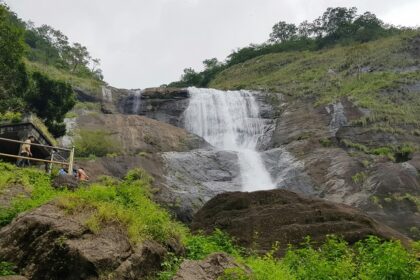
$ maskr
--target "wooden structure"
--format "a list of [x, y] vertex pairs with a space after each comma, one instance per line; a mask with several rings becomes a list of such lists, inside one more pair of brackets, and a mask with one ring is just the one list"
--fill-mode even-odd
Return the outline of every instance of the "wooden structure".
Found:
[[[38, 163], [44, 163], [48, 167], [48, 171], [51, 171], [52, 164], [59, 164], [67, 167], [70, 175], [73, 170], [74, 152], [74, 148], [65, 148], [57, 147], [55, 140], [48, 132], [41, 122], [32, 116], [28, 116], [18, 123], [0, 123], [0, 157], [1, 157], [8, 161], [15, 161], [19, 159], [28, 159], [33, 162]], [[21, 146], [29, 136], [34, 136], [36, 142], [31, 144], [32, 157], [28, 158], [20, 155]]]

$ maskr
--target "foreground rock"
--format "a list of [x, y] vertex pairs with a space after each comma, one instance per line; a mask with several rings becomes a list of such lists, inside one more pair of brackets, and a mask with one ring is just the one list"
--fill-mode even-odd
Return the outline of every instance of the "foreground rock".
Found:
[[395, 238], [408, 241], [404, 236], [388, 227], [380, 224], [355, 208], [342, 204], [337, 204], [318, 199], [307, 198], [285, 190], [273, 190], [249, 193], [235, 192], [220, 194], [208, 202], [194, 217], [191, 228], [195, 231], [202, 230], [209, 233], [218, 228], [235, 237], [239, 245], [265, 252], [271, 249], [273, 244], [278, 241], [280, 246], [280, 255], [289, 244], [300, 244], [307, 235], [317, 244], [322, 243], [328, 234], [334, 234], [342, 237], [349, 242], [353, 243], [370, 235], [375, 235], [385, 239]]
[[147, 241], [139, 245], [132, 245], [128, 239], [126, 233], [117, 225], [109, 225], [94, 234], [84, 226], [89, 215], [85, 213], [78, 215], [69, 215], [53, 204], [48, 204], [20, 216], [11, 223], [0, 230], [0, 259], [14, 263], [18, 268], [20, 273], [30, 279], [107, 279], [111, 275], [117, 279], [142, 279], [153, 274], [160, 269], [160, 265], [164, 258], [166, 250], [162, 245], [152, 241]]
[[201, 261], [197, 261], [187, 260], [182, 263], [180, 268], [173, 280], [216, 280], [223, 275], [225, 270], [229, 268], [240, 268], [244, 271], [249, 271], [242, 266], [235, 262], [233, 258], [224, 253], [214, 253], [206, 258], [206, 259]]

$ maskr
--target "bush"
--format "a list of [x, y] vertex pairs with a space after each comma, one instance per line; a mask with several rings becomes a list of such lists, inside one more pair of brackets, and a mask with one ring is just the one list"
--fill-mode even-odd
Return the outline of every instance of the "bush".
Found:
[[18, 196], [11, 201], [11, 205], [6, 208], [0, 206], [0, 227], [11, 222], [19, 213], [29, 210], [44, 204], [57, 196], [60, 192], [54, 189], [51, 185], [51, 177], [42, 171], [30, 168], [22, 169], [10, 164], [4, 163], [0, 163], [0, 190], [10, 187], [15, 187], [19, 185], [23, 186], [27, 195], [23, 196]]
[[12, 263], [0, 261], [0, 276], [4, 276], [15, 275], [15, 267]]
[[[185, 231], [184, 227], [176, 222], [172, 221], [169, 213], [153, 202], [149, 191], [150, 187], [150, 176], [146, 176], [143, 170], [143, 178], [135, 178], [128, 174], [125, 178], [130, 178], [113, 185], [94, 184], [86, 188], [79, 189], [72, 193], [65, 193], [58, 198], [57, 204], [70, 213], [75, 213], [91, 209], [93, 213], [85, 225], [93, 232], [99, 232], [105, 224], [116, 222], [121, 225], [126, 231], [128, 236], [133, 243], [138, 243], [145, 240], [150, 239], [165, 243], [168, 240], [172, 238], [183, 238]], [[139, 173], [138, 170], [134, 173]]]
[[338, 280], [359, 279], [380, 280], [378, 279], [401, 280], [410, 280], [419, 279], [420, 275], [420, 264], [415, 255], [420, 252], [418, 244], [414, 243], [411, 251], [404, 248], [399, 241], [383, 241], [376, 237], [372, 236], [364, 240], [357, 243], [352, 247], [342, 239], [330, 235], [327, 239], [324, 245], [317, 249], [310, 245], [310, 240], [303, 244], [301, 248], [295, 248], [289, 247], [288, 251], [283, 259], [275, 259], [271, 252], [262, 257], [253, 255], [238, 260], [249, 267], [252, 271], [250, 275], [245, 271], [237, 268], [225, 270], [225, 275], [222, 279], [226, 280], [265, 279], [290, 279], [305, 280], [312, 279], [316, 280], [321, 279], [334, 279]]
[[204, 259], [208, 255], [214, 252], [225, 252], [231, 255], [236, 256], [241, 256], [241, 249], [234, 245], [232, 238], [228, 235], [220, 230], [216, 229], [211, 235], [207, 235], [199, 234], [189, 236], [186, 241], [187, 257], [188, 259], [199, 260]]
[[76, 150], [76, 156], [81, 157], [87, 157], [92, 156], [103, 157], [108, 154], [121, 152], [117, 143], [107, 132], [100, 130], [80, 130], [76, 138], [74, 143]]

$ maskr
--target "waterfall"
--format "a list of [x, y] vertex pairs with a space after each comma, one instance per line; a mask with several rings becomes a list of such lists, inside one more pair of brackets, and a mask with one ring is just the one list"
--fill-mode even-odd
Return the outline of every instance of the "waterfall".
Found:
[[221, 91], [213, 89], [207, 89], [189, 88], [190, 97], [190, 102], [185, 112], [185, 129], [202, 137], [213, 146], [219, 149], [233, 151], [237, 152], [241, 174], [242, 185], [243, 191], [255, 191], [260, 190], [273, 189], [274, 185], [268, 172], [265, 167], [260, 154], [256, 150], [258, 138], [263, 135], [264, 123], [259, 114], [259, 108], [252, 93], [244, 90], [238, 91]]
[[110, 102], [112, 102], [112, 90], [104, 86], [102, 86], [102, 97], [103, 101]]
[[132, 113], [137, 115], [140, 107], [141, 101], [141, 90], [139, 89], [137, 89], [132, 91], [133, 98]]

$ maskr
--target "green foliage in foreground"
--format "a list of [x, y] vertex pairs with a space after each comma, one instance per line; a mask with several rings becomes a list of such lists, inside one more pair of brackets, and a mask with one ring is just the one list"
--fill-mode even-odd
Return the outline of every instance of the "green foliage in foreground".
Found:
[[14, 217], [15, 217], [20, 213], [25, 211], [42, 205], [56, 197], [60, 192], [54, 189], [51, 185], [51, 177], [44, 172], [33, 168], [22, 169], [10, 164], [4, 163], [0, 163], [0, 195], [7, 188], [22, 188], [22, 192], [13, 199], [9, 207], [4, 207], [0, 206], [0, 226], [10, 223]]
[[[298, 248], [289, 247], [284, 257], [280, 259], [273, 256], [277, 249], [275, 245], [272, 251], [262, 256], [254, 254], [246, 254], [245, 250], [236, 246], [231, 238], [218, 229], [211, 235], [190, 235], [185, 242], [187, 253], [184, 259], [200, 260], [215, 252], [225, 252], [235, 257], [236, 261], [249, 269], [236, 268], [226, 270], [221, 280], [297, 280], [340, 279], [344, 280], [353, 279], [362, 279], [377, 280], [382, 279], [403, 280], [420, 279], [420, 262], [415, 258], [420, 252], [419, 243], [413, 243], [413, 247], [409, 250], [403, 247], [399, 241], [383, 241], [376, 237], [372, 236], [351, 246], [345, 241], [334, 236], [329, 236], [324, 244], [319, 249], [312, 246], [309, 239]], [[169, 255], [163, 266], [164, 271], [159, 274], [161, 280], [172, 279], [184, 258], [173, 255]]]
[[254, 255], [240, 259], [239, 262], [247, 266], [252, 270], [251, 274], [240, 269], [228, 269], [222, 279], [227, 280], [239, 279], [272, 280], [284, 280], [294, 279], [298, 280], [319, 279], [358, 279], [381, 280], [385, 279], [404, 280], [419, 279], [420, 275], [420, 263], [416, 258], [414, 250], [410, 252], [402, 246], [399, 241], [389, 241], [383, 242], [378, 238], [372, 236], [351, 246], [346, 242], [331, 235], [323, 246], [317, 249], [311, 246], [308, 241], [302, 248], [294, 248], [290, 247], [283, 259], [276, 259], [271, 252], [263, 256], [256, 256]]
[[0, 163], [0, 195], [7, 188], [16, 188], [23, 185], [24, 193], [14, 198], [8, 208], [0, 207], [0, 226], [10, 223], [17, 214], [37, 207], [52, 201], [70, 214], [75, 214], [81, 211], [89, 211], [92, 215], [86, 222], [86, 226], [94, 232], [99, 232], [105, 224], [115, 222], [123, 227], [131, 241], [135, 243], [148, 239], [164, 242], [171, 238], [183, 239], [186, 231], [184, 227], [171, 219], [170, 215], [158, 205], [152, 201], [149, 190], [152, 179], [144, 170], [136, 169], [128, 172], [123, 181], [111, 180], [107, 177], [98, 182], [86, 187], [80, 188], [73, 192], [66, 190], [57, 190], [52, 187], [50, 176], [39, 170], [32, 168], [18, 168], [13, 165], [5, 163]]
[[[311, 246], [309, 240], [299, 248], [289, 247], [284, 257], [280, 259], [273, 257], [276, 249], [263, 256], [247, 254], [245, 250], [237, 247], [228, 235], [218, 230], [210, 235], [190, 234], [184, 226], [172, 220], [167, 212], [151, 200], [149, 189], [152, 178], [141, 169], [130, 171], [122, 182], [105, 176], [98, 182], [72, 192], [65, 190], [56, 190], [51, 187], [51, 177], [41, 171], [29, 168], [21, 169], [10, 164], [0, 163], [0, 194], [7, 188], [21, 186], [25, 188], [25, 194], [14, 199], [9, 207], [0, 209], [0, 226], [7, 224], [19, 213], [37, 207], [50, 201], [55, 203], [70, 215], [82, 212], [92, 215], [86, 220], [86, 226], [95, 233], [100, 231], [109, 223], [120, 225], [126, 232], [132, 242], [136, 243], [150, 238], [163, 243], [172, 238], [180, 238], [186, 247], [186, 253], [183, 257], [170, 254], [162, 265], [163, 271], [158, 275], [159, 279], [171, 279], [184, 259], [199, 260], [214, 252], [226, 252], [235, 258], [238, 263], [250, 268], [250, 272], [239, 269], [227, 269], [222, 279], [251, 279], [255, 280], [308, 279], [365, 279], [414, 280], [420, 278], [420, 264], [416, 257], [420, 252], [420, 244], [414, 243], [413, 248], [409, 250], [403, 247], [398, 240], [384, 242], [375, 237], [370, 237], [351, 246], [339, 238], [329, 237], [324, 245], [319, 248]], [[0, 261], [0, 274], [14, 274], [13, 264]]]
[[80, 188], [74, 192], [68, 192], [58, 198], [57, 204], [64, 209], [70, 214], [81, 212], [92, 211], [91, 217], [87, 220], [86, 225], [93, 232], [99, 232], [105, 224], [115, 222], [123, 226], [132, 242], [137, 243], [149, 239], [155, 240], [163, 243], [172, 238], [183, 238], [185, 231], [184, 227], [180, 224], [173, 221], [168, 213], [151, 200], [149, 189], [152, 178], [140, 169], [136, 169], [129, 172], [124, 180], [116, 185], [112, 180], [108, 186], [106, 182], [102, 183], [96, 183], [86, 188]]

